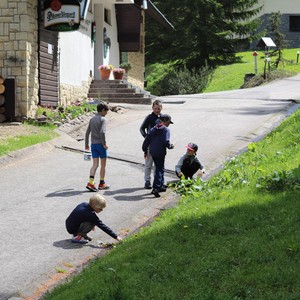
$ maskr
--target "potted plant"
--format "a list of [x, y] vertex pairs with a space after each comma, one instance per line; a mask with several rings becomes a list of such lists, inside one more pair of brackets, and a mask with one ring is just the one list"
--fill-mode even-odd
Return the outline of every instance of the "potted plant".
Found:
[[130, 63], [126, 62], [124, 62], [120, 64], [120, 68], [126, 69], [125, 70], [126, 73], [131, 70], [131, 66]]
[[121, 68], [115, 68], [114, 70], [113, 68], [113, 73], [114, 79], [117, 79], [122, 80], [125, 73], [126, 72], [125, 69]]
[[113, 69], [112, 65], [100, 65], [98, 68], [100, 75], [100, 76], [102, 80], [106, 80], [109, 79], [112, 68]]

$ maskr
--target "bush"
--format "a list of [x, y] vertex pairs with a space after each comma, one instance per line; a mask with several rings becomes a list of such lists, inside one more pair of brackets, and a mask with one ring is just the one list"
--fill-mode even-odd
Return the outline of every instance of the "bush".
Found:
[[185, 67], [178, 69], [173, 65], [169, 64], [167, 65], [158, 65], [156, 69], [155, 66], [152, 71], [154, 74], [149, 78], [149, 82], [148, 89], [151, 93], [159, 96], [168, 95], [177, 95], [190, 94], [201, 93], [209, 83], [211, 78], [212, 72], [211, 67], [205, 66], [200, 69], [196, 69], [194, 68], [190, 70]]

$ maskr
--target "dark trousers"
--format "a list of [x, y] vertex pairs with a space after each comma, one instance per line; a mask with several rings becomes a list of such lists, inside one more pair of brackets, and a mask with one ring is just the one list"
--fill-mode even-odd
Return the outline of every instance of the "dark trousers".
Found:
[[74, 237], [75, 235], [79, 235], [85, 238], [86, 238], [88, 232], [89, 233], [95, 226], [96, 225], [89, 222], [84, 222], [80, 224], [80, 228], [79, 226], [78, 232], [74, 233]]
[[165, 156], [161, 157], [152, 157], [155, 165], [155, 173], [153, 185], [153, 189], [160, 189], [162, 186], [164, 182], [164, 170]]

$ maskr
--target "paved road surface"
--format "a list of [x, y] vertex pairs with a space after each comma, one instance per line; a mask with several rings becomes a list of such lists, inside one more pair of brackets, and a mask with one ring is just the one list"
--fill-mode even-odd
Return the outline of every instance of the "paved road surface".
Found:
[[[83, 142], [78, 142], [69, 137], [63, 136], [57, 140], [22, 151], [17, 159], [0, 159], [0, 228], [1, 233], [0, 252], [0, 300], [9, 299], [37, 299], [40, 294], [64, 275], [58, 272], [61, 268], [70, 272], [105, 250], [99, 247], [98, 242], [112, 242], [111, 238], [98, 229], [92, 233], [93, 241], [85, 246], [71, 244], [64, 226], [65, 219], [69, 213], [79, 202], [88, 201], [91, 194], [85, 190], [91, 163], [83, 160], [83, 154], [75, 151], [66, 151], [56, 147], [67, 146], [73, 149], [83, 150]], [[291, 99], [300, 100], [300, 75], [264, 86], [251, 89], [209, 94], [163, 97], [163, 112], [171, 114], [174, 124], [170, 126], [172, 141], [175, 145], [175, 149], [168, 151], [166, 165], [167, 169], [173, 170], [178, 159], [185, 151], [185, 145], [191, 141], [199, 144], [198, 156], [210, 174], [229, 157], [235, 155], [245, 148], [249, 142], [258, 140], [275, 126], [288, 114], [298, 107]], [[142, 138], [139, 133], [139, 127], [146, 114], [152, 109], [146, 105], [124, 105], [129, 111], [110, 122], [108, 132], [109, 155], [114, 159], [109, 160], [107, 168], [107, 182], [111, 184], [111, 190], [102, 192], [108, 200], [108, 206], [99, 216], [104, 222], [124, 237], [143, 224], [176, 198], [170, 191], [158, 199], [152, 197], [147, 190], [143, 190], [143, 154], [141, 150]], [[175, 179], [172, 174], [167, 174], [167, 180]]]

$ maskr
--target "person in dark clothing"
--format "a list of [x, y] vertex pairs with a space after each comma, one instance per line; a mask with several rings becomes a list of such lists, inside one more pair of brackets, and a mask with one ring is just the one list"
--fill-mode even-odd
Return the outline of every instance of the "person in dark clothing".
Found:
[[193, 143], [189, 143], [186, 147], [187, 148], [187, 152], [180, 158], [175, 168], [176, 175], [181, 179], [183, 175], [185, 179], [189, 178], [192, 179], [194, 174], [198, 171], [199, 171], [197, 176], [202, 177], [205, 172], [204, 166], [201, 163], [196, 156], [196, 155], [198, 148], [197, 144]]
[[[145, 138], [150, 131], [151, 127], [152, 129], [156, 124], [160, 115], [162, 108], [162, 102], [159, 100], [155, 100], [152, 105], [152, 113], [146, 116], [146, 117], [140, 127], [140, 131], [141, 135]], [[151, 183], [151, 171], [153, 164], [153, 160], [151, 155], [148, 151], [145, 161], [144, 177], [145, 183], [144, 188], [146, 189], [150, 189], [152, 188]]]
[[159, 191], [160, 192], [167, 190], [163, 187], [164, 169], [165, 160], [166, 152], [166, 148], [173, 149], [174, 145], [170, 143], [170, 131], [168, 126], [173, 123], [170, 116], [166, 114], [160, 115], [160, 122], [153, 127], [147, 135], [143, 143], [142, 148], [144, 152], [144, 156], [147, 157], [149, 151], [153, 159], [155, 167], [155, 174], [153, 184], [153, 188], [151, 193], [156, 197], [160, 197]]
[[76, 206], [66, 220], [66, 228], [68, 232], [73, 235], [71, 242], [75, 243], [79, 243], [83, 244], [87, 243], [93, 239], [86, 235], [96, 226], [115, 239], [121, 242], [122, 238], [117, 235], [114, 231], [107, 226], [100, 220], [96, 214], [101, 212], [106, 206], [106, 201], [103, 196], [99, 194], [95, 194], [90, 198], [89, 203], [84, 202]]

